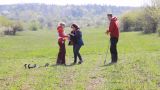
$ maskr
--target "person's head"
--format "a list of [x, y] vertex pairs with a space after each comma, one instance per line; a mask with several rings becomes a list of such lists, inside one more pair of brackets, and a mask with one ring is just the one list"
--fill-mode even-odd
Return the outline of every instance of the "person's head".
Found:
[[61, 22], [57, 25], [60, 26], [63, 28], [65, 28], [65, 23], [63, 22]]
[[73, 31], [78, 30], [79, 29], [78, 25], [74, 24], [72, 24], [71, 27]]
[[107, 14], [108, 19], [110, 22], [113, 16], [112, 14]]

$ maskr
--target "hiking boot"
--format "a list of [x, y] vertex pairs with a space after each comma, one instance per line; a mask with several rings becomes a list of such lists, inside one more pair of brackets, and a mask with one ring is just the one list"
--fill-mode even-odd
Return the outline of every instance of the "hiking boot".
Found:
[[113, 61], [109, 64], [116, 64], [118, 62], [113, 62]]
[[82, 64], [83, 62], [84, 61], [79, 61], [78, 64]]
[[62, 64], [60, 65], [66, 66], [66, 64]]

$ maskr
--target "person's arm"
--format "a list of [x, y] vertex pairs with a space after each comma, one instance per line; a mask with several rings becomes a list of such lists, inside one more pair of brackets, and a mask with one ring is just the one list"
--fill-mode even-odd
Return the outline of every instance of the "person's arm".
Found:
[[106, 33], [107, 35], [113, 31], [114, 29], [114, 25], [115, 27], [114, 22], [111, 21], [109, 26], [109, 30], [106, 31]]
[[119, 25], [117, 20], [115, 23], [114, 21], [114, 29], [119, 31]]
[[71, 36], [74, 36], [74, 34], [72, 33], [68, 34]]
[[114, 22], [111, 21], [108, 32], [112, 32], [114, 29]]
[[58, 32], [59, 30], [59, 36], [63, 38], [67, 38], [68, 36], [68, 34], [67, 36], [62, 28], [59, 28]]
[[75, 35], [75, 39], [76, 37], [77, 39], [82, 37], [82, 33], [79, 31], [77, 31]]
[[60, 38], [61, 36], [62, 40], [67, 40], [68, 39], [68, 35], [66, 35], [63, 29], [64, 28], [58, 28], [58, 33]]

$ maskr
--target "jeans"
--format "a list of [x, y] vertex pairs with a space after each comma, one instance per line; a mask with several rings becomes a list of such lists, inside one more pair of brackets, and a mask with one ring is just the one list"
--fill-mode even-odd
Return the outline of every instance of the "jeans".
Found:
[[77, 61], [77, 56], [79, 58], [80, 62], [82, 62], [82, 58], [80, 53], [79, 53], [81, 46], [82, 45], [76, 45], [78, 44], [74, 45], [73, 46], [74, 58], [74, 63], [78, 62]]
[[118, 54], [117, 49], [118, 38], [115, 38], [111, 37], [110, 40], [110, 44], [111, 42], [110, 48], [111, 58], [112, 62], [117, 62], [118, 58]]

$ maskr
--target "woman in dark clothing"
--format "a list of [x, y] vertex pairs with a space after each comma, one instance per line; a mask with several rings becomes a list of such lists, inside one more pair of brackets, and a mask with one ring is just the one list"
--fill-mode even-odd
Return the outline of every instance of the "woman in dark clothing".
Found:
[[80, 61], [78, 62], [80, 65], [83, 61], [80, 53], [79, 52], [81, 48], [84, 44], [82, 38], [82, 34], [79, 27], [75, 24], [72, 24], [71, 27], [72, 30], [70, 34], [68, 35], [70, 35], [70, 39], [73, 45], [74, 59], [74, 64], [76, 64], [77, 62], [77, 57], [78, 57]]

